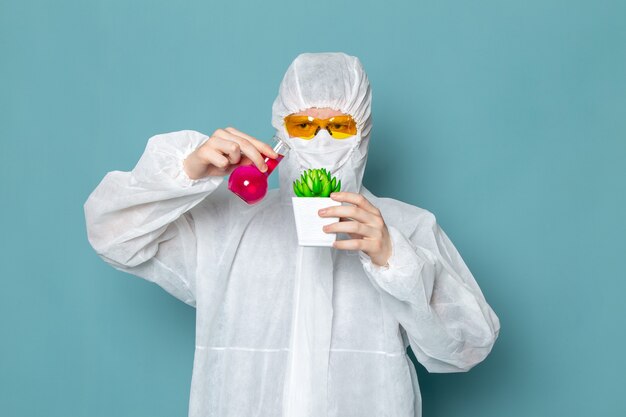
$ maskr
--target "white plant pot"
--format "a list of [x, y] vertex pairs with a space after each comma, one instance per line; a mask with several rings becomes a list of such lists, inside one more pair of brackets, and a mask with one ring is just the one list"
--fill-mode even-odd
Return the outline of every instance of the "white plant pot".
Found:
[[331, 246], [336, 239], [336, 233], [327, 233], [323, 231], [323, 226], [339, 221], [339, 217], [323, 217], [319, 216], [318, 211], [323, 208], [341, 205], [341, 202], [333, 200], [329, 197], [292, 197], [292, 201], [299, 246]]

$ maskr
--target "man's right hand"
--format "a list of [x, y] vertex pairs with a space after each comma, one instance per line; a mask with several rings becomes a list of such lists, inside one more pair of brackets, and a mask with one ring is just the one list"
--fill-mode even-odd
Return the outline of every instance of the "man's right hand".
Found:
[[263, 173], [268, 169], [264, 161], [265, 157], [261, 153], [273, 159], [277, 158], [278, 154], [267, 144], [253, 137], [230, 127], [223, 129], [217, 129], [206, 142], [188, 156], [183, 163], [186, 174], [192, 179], [197, 179], [209, 176], [227, 176], [236, 168], [241, 165], [248, 165], [252, 163]]

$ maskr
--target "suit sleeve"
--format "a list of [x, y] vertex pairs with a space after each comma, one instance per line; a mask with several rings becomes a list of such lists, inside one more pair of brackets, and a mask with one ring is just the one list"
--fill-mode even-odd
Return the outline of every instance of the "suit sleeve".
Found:
[[499, 334], [500, 324], [498, 317], [486, 301], [475, 279], [448, 237], [437, 223], [432, 213], [427, 213], [411, 236], [407, 237], [395, 227], [388, 226], [392, 244], [392, 254], [386, 267], [377, 266], [362, 250], [359, 255], [367, 276], [382, 295], [383, 302], [405, 331], [412, 349], [419, 362], [431, 373], [465, 372], [484, 360], [491, 350]]
[[127, 272], [157, 284], [177, 299], [195, 307], [195, 283], [197, 244], [194, 220], [189, 211], [213, 192], [223, 182], [223, 177], [209, 176], [199, 179], [189, 179], [183, 167], [183, 160], [209, 138], [196, 131], [180, 131], [153, 136], [149, 139], [144, 152], [136, 165], [130, 172], [112, 171], [106, 174], [84, 203], [84, 210], [88, 240], [98, 256], [116, 269]]

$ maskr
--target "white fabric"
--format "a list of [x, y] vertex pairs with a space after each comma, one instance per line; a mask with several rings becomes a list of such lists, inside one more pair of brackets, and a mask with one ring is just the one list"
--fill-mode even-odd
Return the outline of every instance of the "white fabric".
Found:
[[460, 372], [469, 370], [488, 355], [499, 333], [500, 323], [461, 257], [430, 211], [392, 199], [376, 197], [361, 184], [369, 142], [371, 94], [367, 78], [357, 58], [339, 53], [298, 55], [285, 75], [273, 107], [272, 122], [279, 135], [282, 130], [282, 116], [312, 107], [331, 107], [353, 115], [361, 135], [360, 143], [340, 170], [343, 191], [360, 192], [380, 210], [391, 234], [393, 252], [386, 268], [377, 266], [362, 252], [298, 246], [291, 204], [292, 182], [302, 169], [291, 151], [279, 165], [280, 188], [271, 190], [263, 201], [250, 207], [229, 191], [224, 177], [187, 178], [181, 164], [185, 157], [209, 138], [189, 129], [150, 137], [143, 154], [133, 170], [108, 172], [84, 204], [89, 243], [102, 259], [116, 268], [155, 283], [180, 300], [196, 308], [196, 346], [191, 386], [189, 416], [196, 417], [257, 416], [261, 417], [298, 416], [383, 416], [404, 417], [421, 415], [421, 398], [415, 369], [404, 349], [410, 345], [421, 364], [430, 372]]
[[331, 340], [333, 310], [332, 305], [333, 283], [333, 260], [329, 247], [316, 247], [300, 246], [297, 250], [293, 313], [291, 332], [290, 354], [287, 364], [283, 396], [283, 416], [325, 416], [327, 405], [327, 383], [329, 351]]

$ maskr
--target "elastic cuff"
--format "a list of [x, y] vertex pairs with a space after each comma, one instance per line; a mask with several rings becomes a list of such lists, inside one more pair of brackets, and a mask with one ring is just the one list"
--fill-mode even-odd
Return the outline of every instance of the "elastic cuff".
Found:
[[366, 266], [373, 271], [375, 271], [378, 273], [389, 270], [394, 262], [393, 257], [394, 259], [395, 249], [392, 240], [392, 254], [388, 260], [386, 265], [382, 266], [373, 263], [371, 259], [367, 254], [362, 251], [358, 252], [359, 257], [364, 266]]
[[423, 262], [417, 255], [413, 246], [410, 242], [399, 230], [392, 226], [388, 226], [390, 236], [392, 244], [392, 254], [388, 261], [388, 267], [380, 266], [373, 263], [368, 255], [361, 251], [358, 252], [364, 269], [373, 280], [383, 289], [401, 299], [408, 299], [417, 287], [420, 279], [419, 273], [423, 266]]
[[194, 152], [196, 148], [195, 149], [191, 144], [183, 151], [182, 155], [177, 157], [178, 162], [177, 169], [175, 173], [174, 178], [181, 186], [186, 187], [191, 187], [198, 184], [211, 181], [216, 185], [220, 184], [223, 180], [223, 177], [217, 176], [207, 176], [197, 179], [191, 179], [187, 174], [184, 168], [184, 161], [190, 154]]

